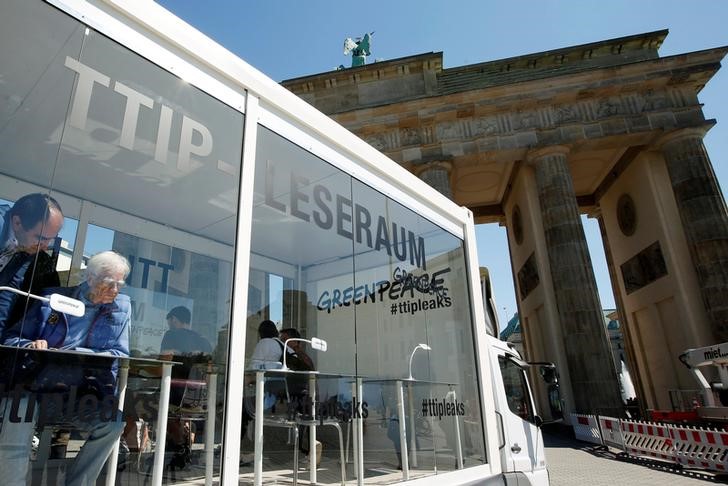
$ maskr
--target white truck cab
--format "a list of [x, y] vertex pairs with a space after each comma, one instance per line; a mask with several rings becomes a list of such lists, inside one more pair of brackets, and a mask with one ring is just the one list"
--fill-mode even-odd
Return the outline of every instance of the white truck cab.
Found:
[[[543, 437], [540, 428], [543, 422], [536, 410], [531, 387], [529, 383], [527, 369], [533, 365], [523, 361], [518, 353], [505, 342], [490, 337], [490, 362], [493, 372], [493, 391], [496, 403], [496, 412], [502, 432], [499, 445], [501, 466], [506, 484], [531, 485], [549, 484]], [[552, 385], [557, 386], [554, 374], [541, 372], [542, 376]], [[543, 370], [553, 369], [553, 365], [539, 363]]]

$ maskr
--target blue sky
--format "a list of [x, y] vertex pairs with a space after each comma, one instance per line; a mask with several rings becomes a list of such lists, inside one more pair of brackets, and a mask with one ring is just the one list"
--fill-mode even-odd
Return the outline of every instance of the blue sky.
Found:
[[[343, 39], [374, 31], [371, 62], [376, 59], [387, 60], [421, 53], [443, 51], [445, 68], [488, 61], [663, 29], [671, 31], [660, 49], [661, 57], [728, 45], [728, 1], [720, 0], [561, 0], [514, 0], [497, 2], [489, 0], [372, 0], [349, 5], [328, 0], [276, 0], [254, 1], [230, 0], [164, 0], [159, 3], [276, 81], [329, 71], [342, 64], [350, 65], [350, 58], [343, 55]], [[517, 309], [504, 229], [494, 225], [481, 225], [476, 228], [480, 264], [490, 268], [502, 325]], [[705, 141], [721, 187], [728, 183], [728, 69], [724, 67], [702, 91], [700, 97], [707, 118], [715, 118], [719, 123], [706, 136]], [[615, 307], [597, 224], [590, 219], [585, 225], [603, 307]]]

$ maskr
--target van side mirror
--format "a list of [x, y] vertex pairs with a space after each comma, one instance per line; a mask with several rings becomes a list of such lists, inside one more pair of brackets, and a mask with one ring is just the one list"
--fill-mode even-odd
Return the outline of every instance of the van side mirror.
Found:
[[[555, 421], [563, 418], [563, 408], [560, 393], [559, 376], [557, 368], [553, 363], [545, 362], [533, 362], [528, 365], [537, 367], [539, 374], [546, 384], [546, 389], [550, 414]], [[542, 424], [544, 423], [543, 419], [539, 418]]]
[[544, 421], [543, 420], [539, 415], [535, 415], [533, 421], [534, 421], [534, 425], [539, 428], [543, 425]]
[[539, 372], [543, 379], [547, 384], [558, 384], [558, 373], [554, 364], [544, 364], [539, 366]]

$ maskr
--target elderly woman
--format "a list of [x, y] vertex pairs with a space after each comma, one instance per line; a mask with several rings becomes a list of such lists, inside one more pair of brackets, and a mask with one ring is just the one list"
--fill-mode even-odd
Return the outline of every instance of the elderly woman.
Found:
[[[79, 318], [53, 311], [47, 302], [30, 307], [26, 316], [7, 331], [4, 344], [32, 349], [57, 349], [109, 354], [122, 357], [129, 356], [129, 330], [131, 315], [131, 304], [128, 296], [119, 293], [130, 270], [129, 264], [124, 257], [112, 251], [105, 251], [91, 257], [87, 263], [86, 281], [75, 287], [46, 289], [46, 294], [57, 293], [82, 301], [85, 305], [85, 314]], [[78, 394], [76, 400], [82, 401], [83, 397], [93, 395], [99, 404], [114, 393], [118, 365], [113, 360], [89, 370], [89, 366], [78, 363], [77, 358], [52, 355], [28, 384], [36, 391], [53, 393], [75, 391], [67, 394], [67, 398]], [[66, 475], [66, 485], [94, 484], [124, 425], [118, 413], [112, 413], [110, 417], [102, 417], [100, 413], [92, 416], [64, 416], [64, 422], [69, 420], [77, 427], [89, 431], [90, 435]], [[31, 451], [31, 443], [35, 422], [39, 419], [38, 407], [34, 407], [36, 413], [22, 413], [26, 418], [32, 414], [32, 421], [15, 423], [5, 420], [0, 431], [0, 475], [6, 484], [24, 485]]]

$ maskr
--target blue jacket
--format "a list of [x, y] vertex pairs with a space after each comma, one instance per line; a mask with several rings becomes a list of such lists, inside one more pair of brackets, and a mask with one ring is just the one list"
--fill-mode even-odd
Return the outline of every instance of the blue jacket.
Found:
[[[34, 340], [43, 339], [47, 341], [49, 347], [61, 349], [77, 349], [110, 354], [122, 357], [129, 357], [129, 332], [131, 317], [131, 304], [128, 296], [119, 294], [112, 303], [93, 305], [86, 298], [89, 288], [87, 283], [74, 287], [46, 289], [45, 295], [56, 293], [80, 300], [86, 305], [86, 311], [83, 317], [70, 316], [52, 310], [47, 302], [40, 302], [31, 306], [26, 317], [7, 330], [4, 345], [26, 347]], [[88, 372], [75, 363], [61, 363], [55, 362], [50, 366], [46, 366], [34, 379], [35, 383], [41, 387], [63, 383], [67, 385], [88, 385]], [[91, 373], [102, 387], [114, 387], [118, 365], [113, 366], [97, 368]]]
[[[46, 287], [56, 287], [61, 284], [52, 259], [47, 253], [43, 252], [33, 255], [23, 252], [17, 252], [0, 272], [0, 286], [8, 286], [39, 295]], [[0, 291], [0, 341], [4, 336], [4, 332], [7, 327], [16, 322], [21, 318], [27, 299], [9, 291]], [[0, 251], [6, 246], [9, 235], [9, 206], [0, 204]], [[28, 271], [35, 261], [35, 271]]]

